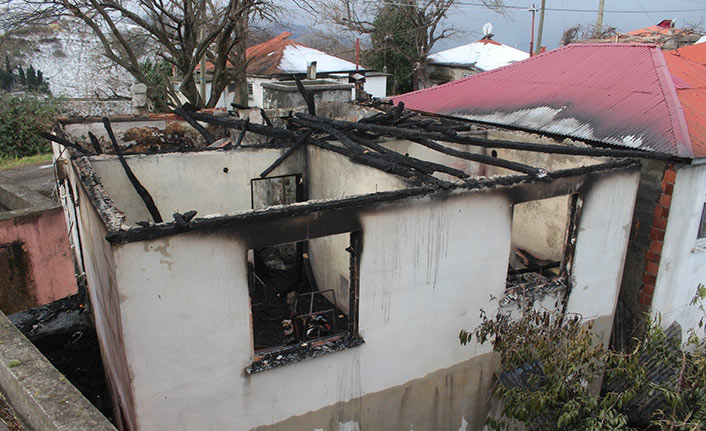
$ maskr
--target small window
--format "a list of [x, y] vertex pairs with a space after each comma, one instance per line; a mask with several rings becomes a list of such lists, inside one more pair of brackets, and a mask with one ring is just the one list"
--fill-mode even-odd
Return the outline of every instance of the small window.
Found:
[[247, 85], [248, 91], [248, 95], [251, 96], [253, 95], [253, 85], [252, 83], [248, 83]]
[[234, 93], [236, 90], [236, 86], [235, 82], [231, 82], [228, 86], [228, 90], [230, 93]]
[[567, 285], [575, 241], [575, 229], [577, 214], [580, 203], [578, 195], [566, 195], [552, 198], [519, 203], [514, 205], [513, 212], [511, 250], [510, 254], [505, 294], [501, 302], [504, 305], [520, 301], [531, 301], [550, 293], [565, 289]]

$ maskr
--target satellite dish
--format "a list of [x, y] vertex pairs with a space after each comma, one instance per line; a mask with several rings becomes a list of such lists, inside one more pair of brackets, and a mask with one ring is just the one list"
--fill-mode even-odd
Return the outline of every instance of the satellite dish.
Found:
[[491, 23], [487, 23], [483, 25], [482, 29], [483, 33], [485, 36], [489, 36], [491, 34], [493, 27]]

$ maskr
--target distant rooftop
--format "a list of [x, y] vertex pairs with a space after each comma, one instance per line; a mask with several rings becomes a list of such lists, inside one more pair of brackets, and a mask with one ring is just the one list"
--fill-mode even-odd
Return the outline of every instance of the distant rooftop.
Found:
[[439, 52], [428, 57], [431, 64], [471, 67], [480, 71], [486, 71], [491, 70], [511, 64], [529, 58], [529, 54], [525, 52], [501, 43], [495, 41], [489, 38], [484, 38], [478, 41]]

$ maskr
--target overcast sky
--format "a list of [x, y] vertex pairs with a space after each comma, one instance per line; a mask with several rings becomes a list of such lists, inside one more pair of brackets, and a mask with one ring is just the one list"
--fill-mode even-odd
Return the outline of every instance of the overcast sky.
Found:
[[[459, 0], [448, 21], [453, 26], [466, 32], [464, 36], [454, 40], [439, 42], [434, 51], [445, 49], [479, 39], [482, 35], [482, 25], [487, 22], [493, 23], [494, 40], [528, 51], [531, 32], [531, 15], [527, 9], [533, 3], [521, 0], [505, 0], [506, 4], [516, 9], [509, 9], [504, 16], [481, 7], [479, 0]], [[629, 31], [655, 24], [664, 19], [675, 19], [678, 27], [687, 23], [705, 26], [706, 0], [605, 0], [604, 26], [608, 25], [617, 27], [621, 31]], [[550, 49], [558, 48], [563, 30], [578, 23], [589, 24], [596, 22], [599, 0], [545, 0], [547, 9], [545, 16], [545, 25], [542, 45]], [[542, 0], [535, 0], [535, 5], [539, 7]], [[538, 24], [539, 12], [536, 16]]]

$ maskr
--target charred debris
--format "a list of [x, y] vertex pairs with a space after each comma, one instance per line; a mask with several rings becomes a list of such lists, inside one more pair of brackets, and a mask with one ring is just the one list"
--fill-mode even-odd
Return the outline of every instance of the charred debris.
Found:
[[[671, 155], [653, 152], [560, 144], [548, 144], [489, 139], [485, 135], [486, 126], [454, 119], [428, 116], [405, 110], [403, 102], [395, 106], [376, 100], [368, 105], [381, 111], [357, 121], [344, 121], [314, 115], [313, 101], [307, 105], [309, 113], [289, 111], [283, 117], [269, 118], [264, 110], [259, 110], [265, 124], [258, 124], [238, 117], [238, 111], [207, 113], [178, 108], [173, 112], [193, 127], [171, 121], [163, 132], [153, 127], [129, 129], [123, 137], [123, 141], [134, 140], [134, 145], [119, 146], [108, 118], [102, 118], [109, 140], [91, 134], [83, 142], [73, 141], [59, 128], [55, 134], [44, 134], [45, 138], [73, 150], [71, 156], [85, 181], [100, 187], [100, 180], [93, 175], [87, 156], [115, 153], [134, 188], [144, 202], [154, 222], [138, 222], [139, 227], [124, 228], [117, 220], [109, 227], [108, 240], [117, 243], [154, 239], [185, 231], [207, 229], [234, 223], [300, 215], [316, 211], [357, 207], [461, 188], [478, 189], [541, 181], [627, 166], [638, 162], [625, 158], [675, 159]], [[125, 155], [205, 151], [225, 151], [236, 148], [281, 148], [286, 149], [259, 177], [265, 178], [299, 147], [311, 145], [343, 155], [355, 163], [369, 166], [404, 178], [410, 187], [405, 189], [344, 198], [331, 201], [312, 201], [294, 206], [274, 207], [246, 213], [204, 219], [196, 218], [196, 211], [172, 214], [173, 221], [165, 220], [148, 191], [131, 170]], [[501, 149], [550, 154], [614, 158], [608, 163], [549, 172], [541, 168], [491, 155], [456, 149], [460, 146], [472, 149]], [[383, 142], [391, 140], [410, 140], [433, 151], [456, 158], [505, 169], [524, 175], [473, 177], [460, 169], [410, 156], [385, 147]], [[112, 215], [106, 214], [105, 220], [115, 219]], [[104, 201], [109, 202], [109, 197], [102, 192]], [[443, 143], [456, 144], [454, 148]]]

